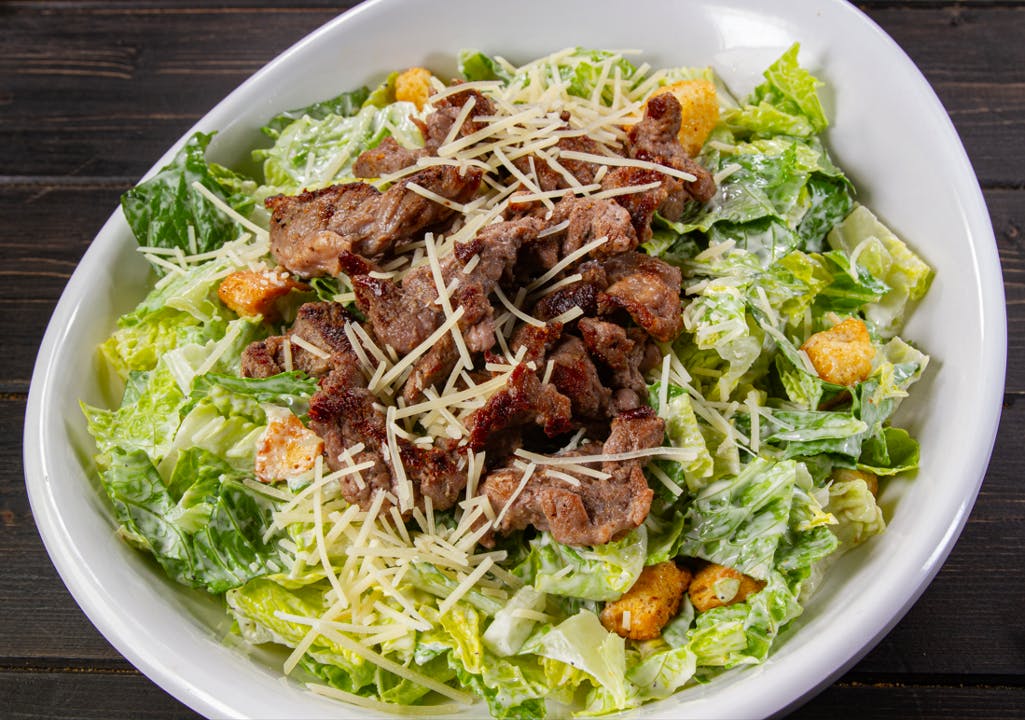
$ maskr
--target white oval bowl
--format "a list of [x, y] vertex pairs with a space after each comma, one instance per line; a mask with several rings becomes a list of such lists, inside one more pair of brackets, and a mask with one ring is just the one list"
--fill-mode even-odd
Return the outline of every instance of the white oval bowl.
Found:
[[[926, 376], [899, 413], [922, 443], [922, 463], [916, 479], [891, 481], [881, 499], [890, 525], [887, 532], [842, 558], [764, 665], [736, 670], [630, 714], [631, 718], [761, 718], [791, 707], [831, 681], [870, 649], [906, 612], [941, 566], [966, 521], [987, 466], [999, 418], [1004, 377], [1006, 326], [1001, 273], [992, 230], [979, 186], [955, 130], [931, 88], [902, 50], [858, 10], [841, 1], [692, 0], [688, 1], [522, 0], [518, 2], [371, 0], [312, 33], [235, 90], [159, 160], [150, 173], [165, 164], [194, 130], [219, 131], [210, 154], [221, 163], [243, 162], [261, 124], [273, 114], [379, 80], [392, 69], [421, 64], [453, 75], [457, 50], [474, 47], [521, 62], [570, 45], [618, 49], [637, 48], [652, 66], [713, 65], [740, 97], [759, 81], [759, 72], [793, 42], [802, 42], [801, 61], [828, 84], [824, 99], [832, 123], [825, 140], [836, 161], [852, 177], [864, 201], [936, 269], [936, 280], [903, 333], [934, 356]], [[67, 285], [42, 342], [29, 393], [24, 442], [27, 487], [38, 528], [62, 579], [93, 623], [126, 658], [168, 692], [200, 713], [213, 717], [282, 718], [386, 717], [377, 713], [322, 699], [286, 679], [267, 659], [223, 643], [228, 621], [216, 601], [168, 581], [148, 559], [115, 538], [113, 516], [90, 466], [93, 449], [78, 402], [107, 403], [95, 350], [120, 314], [132, 308], [144, 295], [147, 267], [119, 210], [102, 228]], [[469, 714], [487, 716], [480, 704]]]

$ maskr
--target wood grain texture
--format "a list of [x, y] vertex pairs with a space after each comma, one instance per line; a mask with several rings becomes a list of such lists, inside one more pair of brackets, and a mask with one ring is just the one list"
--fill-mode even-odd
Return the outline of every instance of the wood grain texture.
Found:
[[[221, 0], [217, 5], [177, 0], [0, 3], [0, 208], [0, 328], [5, 346], [0, 356], [0, 673], [0, 716], [14, 718], [188, 718], [196, 716], [132, 668], [92, 627], [60, 582], [39, 539], [24, 490], [20, 442], [29, 377], [46, 322], [75, 265], [126, 189], [190, 126], [239, 83], [303, 35], [354, 3], [310, 0], [284, 8], [269, 0]], [[934, 87], [961, 136], [985, 192], [1003, 266], [1009, 332], [1007, 385], [1001, 426], [989, 471], [966, 528], [941, 572], [896, 628], [843, 678], [791, 715], [795, 718], [1025, 718], [1025, 626], [1020, 607], [1025, 591], [1020, 552], [1025, 542], [1025, 454], [1025, 237], [1025, 2], [874, 0], [857, 4], [907, 51]]]

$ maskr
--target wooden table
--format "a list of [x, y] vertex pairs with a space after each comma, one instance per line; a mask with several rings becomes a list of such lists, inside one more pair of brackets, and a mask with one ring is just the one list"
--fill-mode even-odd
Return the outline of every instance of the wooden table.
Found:
[[[120, 197], [165, 149], [224, 95], [278, 53], [352, 3], [309, 0], [300, 9], [262, 0], [229, 0], [208, 4], [171, 0], [4, 3], [0, 7], [0, 206], [4, 219], [0, 233], [0, 337], [5, 348], [0, 357], [0, 716], [10, 718], [180, 718], [194, 715], [130, 666], [91, 626], [55, 574], [37, 534], [25, 492], [21, 463], [23, 416], [34, 357], [52, 308], [80, 257]], [[1001, 427], [990, 468], [968, 525], [942, 571], [904, 620], [852, 670], [793, 715], [800, 718], [1025, 718], [1025, 480], [1025, 361], [1025, 40], [1025, 2], [905, 2], [861, 2], [866, 12], [900, 43], [932, 82], [961, 135], [985, 191], [1003, 263], [1009, 327], [1009, 361]]]

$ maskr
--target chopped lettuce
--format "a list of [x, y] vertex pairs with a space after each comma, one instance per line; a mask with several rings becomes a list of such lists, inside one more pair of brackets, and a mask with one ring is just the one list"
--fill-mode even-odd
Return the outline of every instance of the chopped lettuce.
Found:
[[845, 550], [864, 542], [868, 538], [883, 531], [885, 527], [885, 523], [882, 512], [864, 480], [858, 478], [831, 483], [829, 490], [829, 500], [826, 508], [839, 522], [831, 529]]
[[273, 117], [261, 130], [265, 134], [275, 140], [279, 138], [284, 129], [297, 120], [305, 116], [315, 120], [322, 120], [331, 115], [346, 117], [354, 115], [369, 99], [371, 94], [367, 87], [362, 87], [355, 90], [342, 93], [336, 97], [300, 108], [283, 112]]
[[828, 238], [830, 246], [857, 258], [858, 264], [866, 269], [870, 275], [890, 289], [876, 302], [865, 307], [865, 318], [872, 322], [883, 337], [890, 337], [896, 333], [903, 322], [908, 303], [922, 298], [928, 289], [932, 275], [931, 268], [864, 206], [858, 206], [838, 225], [830, 231]]
[[530, 541], [530, 550], [525, 560], [515, 568], [515, 573], [539, 591], [552, 594], [588, 600], [615, 600], [634, 583], [645, 565], [647, 538], [645, 528], [641, 526], [617, 541], [594, 547], [576, 547], [557, 543], [547, 531]]
[[512, 77], [504, 66], [495, 59], [478, 50], [461, 50], [458, 56], [458, 66], [460, 75], [467, 81], [496, 81], [509, 82]]
[[677, 548], [678, 554], [707, 560], [739, 570], [758, 579], [766, 579], [772, 571], [774, 553], [786, 529], [796, 484], [810, 481], [803, 466], [793, 461], [772, 462], [759, 457], [750, 461], [738, 475], [709, 484], [692, 499], [686, 514], [685, 527]]
[[799, 44], [795, 43], [764, 72], [765, 81], [759, 85], [738, 109], [724, 119], [735, 132], [764, 137], [779, 135], [805, 137], [822, 132], [828, 124], [818, 93], [822, 83], [798, 63]]
[[605, 629], [595, 614], [587, 611], [581, 611], [557, 625], [544, 627], [534, 634], [521, 649], [521, 653], [528, 653], [558, 661], [584, 672], [598, 686], [610, 693], [615, 703], [622, 705], [626, 701], [627, 689], [625, 674], [625, 644], [623, 638]]
[[250, 579], [284, 570], [288, 562], [281, 554], [276, 533], [266, 540], [263, 533], [270, 524], [274, 501], [239, 482], [240, 475], [224, 462], [200, 449], [193, 448], [180, 455], [170, 482], [166, 484], [146, 454], [140, 450], [111, 452], [101, 476], [102, 484], [112, 502], [123, 535], [137, 546], [151, 552], [170, 577], [183, 584], [217, 593], [241, 585]]
[[254, 151], [254, 158], [263, 162], [263, 169], [268, 192], [295, 194], [302, 190], [319, 188], [351, 178], [351, 166], [363, 151], [377, 146], [385, 137], [392, 136], [404, 147], [419, 147], [423, 142], [420, 131], [411, 118], [419, 115], [413, 103], [394, 102], [381, 109], [369, 104], [351, 116], [333, 113], [318, 117], [303, 114], [282, 129], [273, 147]]
[[214, 250], [241, 234], [239, 226], [192, 186], [197, 182], [245, 217], [254, 207], [253, 193], [256, 184], [227, 169], [208, 162], [204, 155], [213, 135], [196, 132], [170, 162], [152, 177], [123, 194], [120, 202], [126, 219], [140, 245], [183, 250], [186, 255]]

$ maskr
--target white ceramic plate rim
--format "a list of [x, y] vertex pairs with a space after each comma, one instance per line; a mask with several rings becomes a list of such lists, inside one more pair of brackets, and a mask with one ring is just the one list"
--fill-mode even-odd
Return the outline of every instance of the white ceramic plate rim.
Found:
[[[818, 2], [817, 11], [843, 17], [893, 57], [892, 71], [914, 87], [922, 116], [954, 151], [955, 186], [978, 286], [973, 300], [978, 306], [981, 376], [991, 380], [981, 389], [974, 425], [979, 442], [958, 462], [966, 474], [957, 494], [945, 500], [942, 522], [920, 546], [889, 567], [889, 573], [905, 580], [876, 588], [871, 606], [857, 599], [829, 599], [843, 604], [858, 627], [830, 628], [830, 642], [784, 643], [766, 665], [726, 675], [710, 684], [646, 708], [643, 714], [653, 717], [761, 717], [781, 711], [832, 680], [864, 654], [904, 615], [939, 569], [967, 519], [989, 460], [999, 419], [1006, 355], [1006, 324], [1000, 267], [985, 203], [957, 134], [936, 96], [901, 49], [858, 10], [839, 2]], [[61, 577], [92, 622], [126, 658], [167, 691], [197, 711], [212, 717], [274, 717], [291, 709], [307, 717], [338, 717], [357, 710], [315, 698], [291, 683], [274, 683], [271, 670], [240, 659], [237, 650], [211, 644], [200, 659], [189, 653], [195, 633], [178, 644], [164, 629], [147, 627], [147, 616], [102, 580], [68, 528], [69, 510], [58, 505], [56, 492], [66, 467], [53, 448], [64, 439], [64, 419], [54, 418], [57, 386], [53, 379], [72, 326], [89, 309], [81, 305], [95, 269], [111, 264], [128, 232], [119, 210], [107, 221], [67, 285], [46, 332], [32, 378], [26, 415], [24, 457], [28, 492], [39, 531]], [[399, 0], [370, 0], [312, 33], [236, 89], [160, 159], [148, 175], [167, 162], [193, 131], [221, 129], [226, 137], [239, 108], [257, 102], [259, 86], [274, 77], [288, 75], [292, 60], [323, 39], [363, 22], [372, 23], [398, 7], [418, 4]], [[824, 631], [813, 619], [800, 630], [808, 635]], [[725, 6], [757, 8], [757, 2], [738, 0]], [[151, 631], [161, 638], [162, 646], [143, 640]], [[718, 690], [729, 683], [729, 702]], [[359, 716], [376, 714], [359, 709]]]

